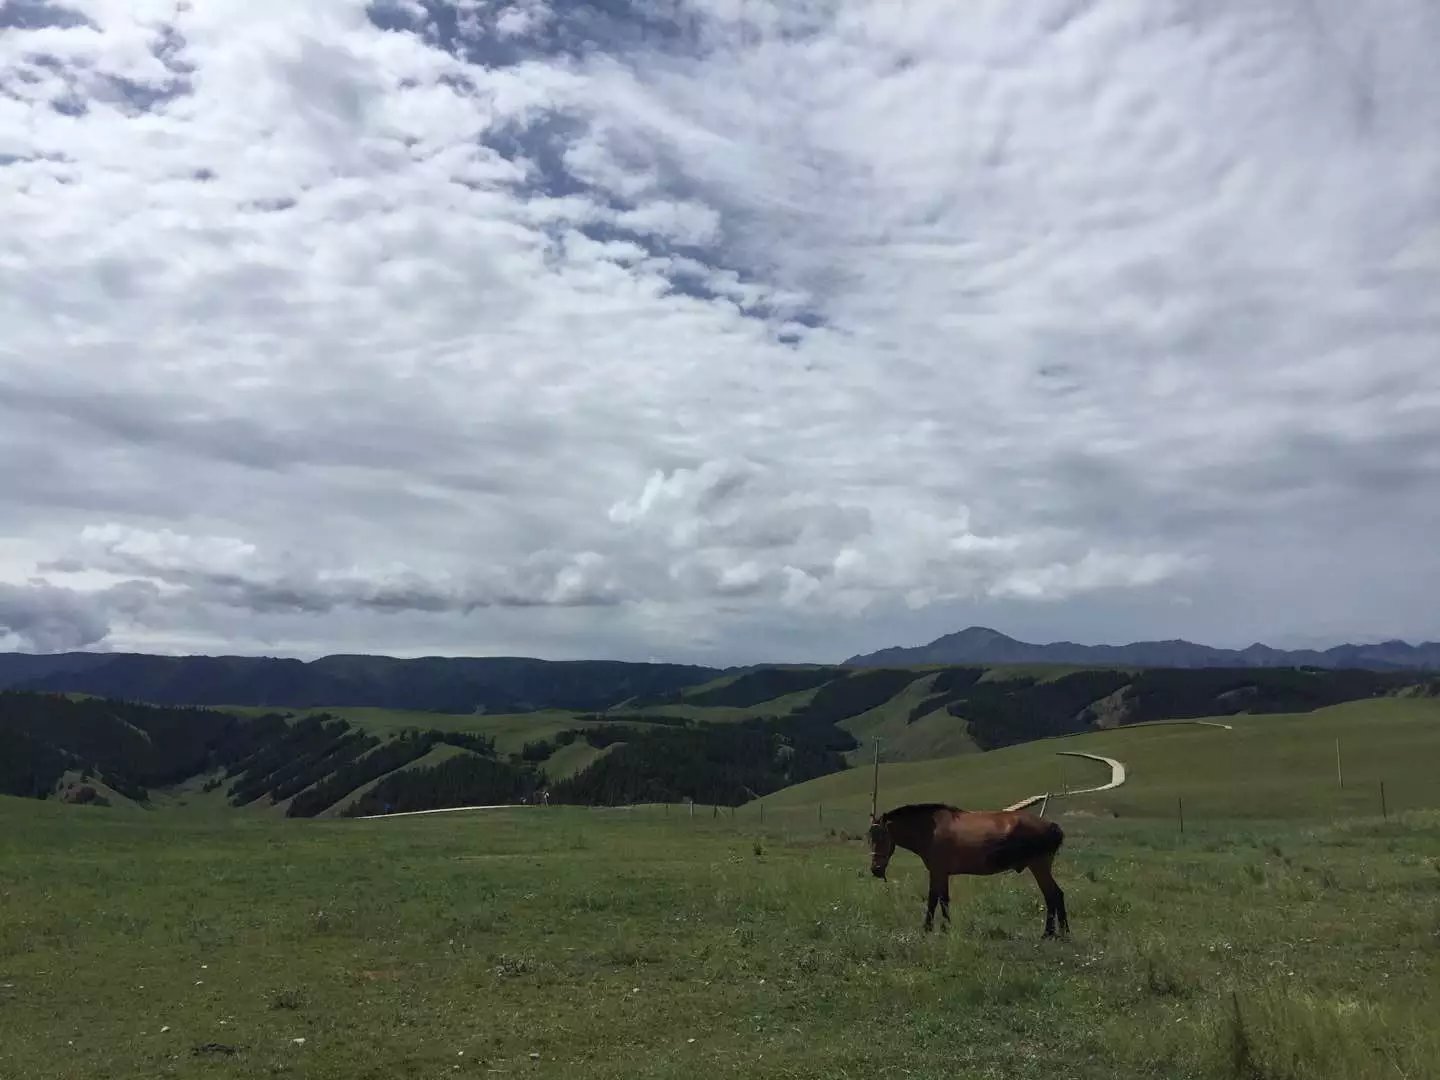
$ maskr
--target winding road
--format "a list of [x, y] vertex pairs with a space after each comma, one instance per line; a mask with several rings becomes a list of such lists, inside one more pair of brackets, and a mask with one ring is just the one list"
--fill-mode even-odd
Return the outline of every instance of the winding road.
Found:
[[[1048, 802], [1049, 798], [1054, 797], [1101, 792], [1119, 787], [1126, 782], [1126, 766], [1119, 760], [1101, 755], [1070, 751], [1060, 751], [1056, 755], [1086, 758], [1107, 764], [1111, 770], [1111, 780], [1100, 786], [1081, 789], [1070, 789], [1060, 792], [1045, 792], [1027, 797], [1004, 809], [1012, 811], [1023, 809], [1040, 802]], [[1233, 725], [1219, 721], [1196, 719], [1195, 720], [1159, 721], [1149, 725], [1136, 725], [1132, 726], [1178, 726], [1182, 724], [1190, 724], [1232, 731]]]
[[1047, 801], [1053, 795], [1073, 795], [1100, 792], [1116, 788], [1124, 784], [1126, 777], [1126, 766], [1116, 759], [1100, 755], [1080, 752], [1066, 751], [1057, 752], [1057, 756], [1067, 756], [1084, 758], [1101, 762], [1108, 765], [1111, 770], [1111, 780], [1103, 785], [1081, 789], [1071, 789], [1058, 793], [1046, 792], [1028, 797], [1004, 809], [1011, 811], [1023, 809], [1038, 802]]
[[[1079, 789], [1071, 789], [1058, 793], [1046, 792], [1030, 796], [1004, 809], [1013, 811], [1025, 808], [1055, 795], [1074, 795], [1100, 792], [1121, 786], [1126, 781], [1126, 766], [1119, 760], [1101, 755], [1063, 750], [1056, 755], [1084, 758], [1101, 762], [1109, 766], [1111, 770], [1111, 779], [1107, 783], [1094, 787]], [[361, 820], [371, 820], [477, 810], [489, 810], [512, 809], [512, 805], [496, 805], [455, 807], [384, 814], [365, 815]]]
[[[1097, 761], [1107, 765], [1111, 771], [1111, 778], [1107, 783], [1097, 786], [1079, 789], [1070, 789], [1060, 792], [1044, 792], [1030, 796], [1004, 808], [1008, 811], [1020, 810], [1041, 802], [1048, 802], [1049, 798], [1101, 792], [1117, 788], [1126, 782], [1127, 774], [1126, 765], [1117, 759], [1101, 755], [1074, 751], [1060, 751], [1056, 755], [1082, 758]], [[364, 818], [370, 820], [375, 819], [452, 812], [464, 810], [481, 810], [512, 809], [509, 805], [455, 807], [387, 814], [368, 815]], [[1215, 721], [1195, 720], [1182, 722], [1224, 729], [1233, 730], [1231, 725]]]
[[414, 811], [366, 815], [361, 816], [358, 820], [370, 820], [434, 814], [476, 810], [494, 810], [519, 808], [524, 804], [495, 804], [493, 805], [484, 805], [451, 807]]

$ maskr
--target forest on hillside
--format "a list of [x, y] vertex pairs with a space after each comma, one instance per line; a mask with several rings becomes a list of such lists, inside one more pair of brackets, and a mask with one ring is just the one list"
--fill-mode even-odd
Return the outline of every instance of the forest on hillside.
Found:
[[858, 746], [853, 737], [824, 718], [793, 716], [778, 718], [757, 718], [737, 723], [699, 725], [683, 728], [635, 729], [617, 733], [601, 728], [580, 733], [594, 745], [614, 748], [578, 774], [552, 787], [554, 801], [595, 805], [690, 802], [730, 806], [846, 767], [844, 752]]
[[382, 656], [336, 655], [310, 661], [265, 657], [162, 656], [141, 654], [76, 653], [52, 655], [0, 653], [0, 689], [79, 694], [167, 705], [244, 706], [284, 709], [360, 706], [455, 713], [512, 713], [547, 709], [603, 711], [631, 700], [661, 696], [715, 679], [722, 670], [691, 665], [608, 661], [559, 661], [498, 657], [429, 657], [402, 659]]
[[247, 719], [199, 708], [155, 706], [93, 698], [72, 699], [59, 695], [0, 692], [0, 793], [45, 798], [68, 770], [103, 776], [108, 785], [126, 797], [144, 802], [150, 789], [169, 785], [259, 752], [285, 722], [279, 715]]
[[[0, 691], [0, 794], [47, 798], [76, 776], [95, 779], [143, 806], [152, 793], [200, 777], [234, 807], [281, 804], [291, 818], [331, 813], [522, 801], [547, 784], [546, 765], [559, 749], [581, 738], [602, 753], [581, 770], [551, 785], [554, 801], [598, 805], [688, 800], [729, 806], [846, 767], [845, 755], [857, 745], [846, 727], [873, 710], [914, 723], [922, 717], [949, 716], [983, 751], [1041, 738], [1139, 722], [1243, 713], [1301, 713], [1346, 701], [1399, 693], [1436, 693], [1436, 682], [1401, 673], [1308, 669], [1030, 670], [962, 667], [932, 670], [782, 668], [754, 670], [685, 699], [689, 711], [697, 698], [725, 708], [713, 722], [687, 715], [641, 712], [631, 699], [618, 710], [575, 712], [573, 727], [527, 741], [518, 752], [501, 757], [486, 735], [417, 727], [379, 736], [329, 713], [240, 715], [216, 709], [32, 692]], [[729, 723], [737, 703], [768, 694], [750, 717]], [[802, 691], [810, 695], [789, 713], [782, 699]], [[923, 679], [925, 697], [904, 696]]]
[[984, 750], [1102, 727], [1162, 720], [1238, 714], [1304, 713], [1334, 704], [1395, 693], [1417, 683], [1413, 674], [1273, 668], [1269, 669], [1156, 669], [1137, 672], [1106, 669], [1078, 670], [1054, 678], [1009, 671], [1005, 678], [983, 679], [984, 669], [950, 669], [935, 680], [936, 693], [910, 714], [911, 721], [939, 707], [967, 723], [970, 737]]
[[[450, 731], [410, 731], [384, 740], [353, 727], [348, 721], [322, 713], [295, 719], [278, 713], [252, 717], [199, 708], [157, 706], [95, 698], [72, 699], [61, 695], [0, 692], [0, 793], [41, 799], [53, 794], [67, 772], [99, 781], [123, 796], [145, 805], [152, 791], [208, 775], [207, 790], [222, 788], [229, 804], [238, 808], [262, 800], [271, 805], [288, 800], [287, 816], [311, 817], [340, 802], [359, 787], [419, 759], [437, 745], [452, 745], [478, 757], [494, 758], [493, 742], [482, 736]], [[499, 790], [534, 790], [542, 780], [536, 771], [496, 760], [496, 769], [508, 773]]]
[[[488, 737], [444, 730], [409, 730], [384, 740], [330, 714], [239, 716], [208, 709], [153, 706], [91, 698], [75, 700], [59, 695], [0, 693], [0, 793], [43, 798], [52, 794], [67, 771], [98, 780], [142, 805], [154, 790], [202, 775], [233, 807], [287, 802], [287, 817], [311, 817], [339, 804], [350, 814], [523, 801], [546, 783], [540, 765], [559, 747], [580, 738], [611, 752], [553, 789], [557, 801], [606, 805], [643, 799], [733, 803], [845, 767], [843, 752], [856, 744], [824, 716], [759, 718], [734, 724], [700, 723], [676, 717], [639, 717], [566, 730], [548, 740], [534, 740], [512, 759], [501, 761]], [[430, 766], [420, 761], [436, 746], [452, 746], [464, 752]]]

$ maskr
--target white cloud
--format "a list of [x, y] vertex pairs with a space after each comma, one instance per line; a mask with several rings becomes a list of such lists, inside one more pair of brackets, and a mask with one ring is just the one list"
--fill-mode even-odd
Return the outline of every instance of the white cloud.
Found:
[[42, 554], [1, 564], [0, 632], [26, 644], [325, 649], [531, 651], [549, 654], [836, 657], [980, 620], [1074, 638], [1388, 633], [1440, 637], [1423, 583], [1440, 581], [1440, 370], [1433, 361], [1440, 322], [1440, 90], [1432, 61], [1440, 18], [1423, 0], [1397, 3], [1365, 23], [1334, 2], [1295, 8], [1043, 3], [1018, 15], [1011, 4], [689, 5], [642, 18], [527, 4], [389, 5], [403, 29], [381, 30], [358, 2], [149, 4], [73, 0], [0, 32], [0, 459], [0, 542]]
[[524, 0], [506, 6], [495, 19], [495, 31], [502, 38], [520, 37], [534, 33], [545, 25], [554, 17], [548, 5], [542, 0]]

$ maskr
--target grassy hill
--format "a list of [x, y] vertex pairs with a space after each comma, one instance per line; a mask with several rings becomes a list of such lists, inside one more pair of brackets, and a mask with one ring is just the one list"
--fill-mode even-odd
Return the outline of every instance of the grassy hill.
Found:
[[[292, 718], [326, 715], [342, 718], [358, 729], [380, 737], [392, 737], [407, 731], [432, 730], [483, 737], [493, 742], [497, 752], [503, 755], [519, 753], [526, 742], [550, 737], [565, 729], [583, 725], [578, 712], [550, 710], [511, 714], [457, 714], [406, 709], [389, 709], [374, 707], [325, 706], [286, 712]], [[261, 715], [272, 710], [242, 706], [220, 706], [221, 711], [250, 716]]]
[[[1347, 1080], [1437, 1077], [1436, 851], [1440, 849], [1440, 699], [1398, 692], [1295, 713], [1238, 714], [1357, 689], [1284, 677], [1253, 691], [1205, 673], [1175, 684], [1064, 670], [925, 669], [808, 686], [725, 683], [733, 694], [779, 693], [752, 705], [676, 703], [624, 710], [448, 718], [364, 709], [283, 717], [0, 694], [0, 776], [80, 781], [82, 755], [130, 788], [190, 774], [104, 808], [0, 796], [0, 1001], [7, 1068], [30, 1078], [295, 1075], [328, 1079], [455, 1074], [631, 1078], [885, 1075], [1146, 1080], [1151, 1077]], [[1028, 878], [955, 879], [952, 933], [921, 934], [924, 869], [906, 854], [883, 885], [865, 873], [870, 769], [833, 771], [723, 812], [646, 805], [617, 811], [565, 806], [373, 821], [336, 820], [347, 811], [453, 804], [543, 778], [677, 783], [771, 772], [777, 761], [835, 753], [833, 740], [874, 734], [896, 754], [963, 744], [966, 754], [881, 763], [881, 806], [932, 799], [981, 808], [1109, 778], [1103, 764], [1055, 756], [1060, 749], [1115, 756], [1129, 767], [1124, 787], [1050, 801], [1067, 834], [1057, 866], [1075, 931], [1071, 940], [1039, 944], [1040, 905]], [[1106, 691], [1067, 719], [1090, 730], [983, 751], [970, 735], [1026, 708], [1050, 723], [1090, 690]], [[1219, 701], [1231, 730], [1186, 722], [1137, 723], [1163, 699], [1184, 710]], [[287, 806], [307, 796], [320, 807], [310, 822], [284, 821]], [[688, 724], [678, 709], [713, 710], [726, 721]], [[537, 762], [510, 760], [540, 739], [554, 740]], [[1345, 785], [1335, 779], [1335, 740], [1340, 739]]]
[[377, 736], [340, 717], [323, 713], [294, 716], [270, 713], [240, 715], [207, 709], [153, 706], [98, 698], [0, 692], [0, 793], [41, 798], [89, 785], [113, 803], [112, 794], [143, 806], [180, 805], [176, 796], [154, 802], [151, 794], [187, 791], [185, 802], [220, 792], [231, 807], [278, 808], [289, 817], [310, 817], [342, 806], [400, 771], [426, 776], [454, 778], [453, 754], [436, 759], [427, 755], [446, 745], [487, 764], [471, 764], [473, 787], [466, 798], [511, 800], [539, 787], [544, 777], [526, 765], [498, 757], [492, 741], [474, 733], [412, 728]]
[[[1110, 791], [1053, 800], [1049, 813], [1081, 812], [1123, 818], [1177, 818], [1179, 798], [1190, 821], [1224, 818], [1331, 818], [1381, 812], [1380, 783], [1384, 781], [1389, 810], [1440, 808], [1440, 699], [1389, 698], [1348, 703], [1304, 714], [1217, 717], [1232, 730], [1191, 723], [1160, 723], [1037, 741], [991, 752], [920, 762], [881, 763], [880, 800], [882, 808], [909, 802], [943, 801], [971, 808], [995, 808], [1041, 792], [1097, 785], [1110, 779], [1108, 767], [1092, 761], [1056, 756], [1060, 750], [1093, 753], [1118, 759], [1127, 766], [1127, 783]], [[857, 821], [868, 814], [872, 777], [869, 768], [858, 768], [785, 789], [762, 800], [770, 814], [790, 810], [807, 821], [819, 804], [835, 820]], [[1337, 783], [1335, 745], [1339, 739], [1345, 786]]]
[[[302, 816], [340, 812], [375, 788], [380, 776], [402, 770], [386, 790], [414, 802], [430, 782], [435, 798], [481, 803], [550, 785], [566, 801], [605, 804], [656, 801], [738, 804], [802, 781], [868, 762], [873, 738], [881, 739], [886, 762], [922, 762], [965, 755], [978, 758], [968, 768], [989, 774], [1006, 766], [979, 753], [1072, 733], [1120, 730], [1161, 719], [1312, 711], [1346, 701], [1398, 700], [1403, 693], [1421, 700], [1434, 689], [1404, 674], [1290, 669], [1182, 670], [1079, 669], [1052, 665], [853, 670], [833, 667], [765, 667], [730, 673], [656, 696], [632, 695], [602, 710], [552, 709], [497, 714], [346, 705], [281, 712], [236, 704], [220, 710], [165, 708], [81, 695], [0, 694], [0, 791], [33, 795], [52, 793], [63, 773], [85, 768], [127, 798], [138, 799], [206, 773], [234, 804]], [[483, 763], [426, 759], [432, 749], [447, 744], [506, 766], [494, 771]], [[35, 720], [35, 702], [51, 702]]]

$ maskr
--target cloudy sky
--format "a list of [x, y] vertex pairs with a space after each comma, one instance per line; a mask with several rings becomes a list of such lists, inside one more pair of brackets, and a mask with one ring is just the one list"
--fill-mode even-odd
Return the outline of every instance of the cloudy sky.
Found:
[[1113, 641], [1179, 636], [1227, 645], [1440, 637], [1440, 9], [1432, 0], [1121, 0], [953, 3], [948, 0], [375, 0], [0, 0], [0, 648], [319, 653], [357, 651], [748, 661], [830, 659], [982, 623], [1033, 640]]

